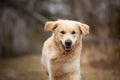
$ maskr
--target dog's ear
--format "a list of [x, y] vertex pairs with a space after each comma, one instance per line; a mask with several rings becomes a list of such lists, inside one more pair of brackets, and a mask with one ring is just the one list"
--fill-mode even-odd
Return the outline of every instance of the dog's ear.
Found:
[[78, 22], [77, 24], [79, 27], [80, 31], [82, 35], [87, 36], [89, 35], [89, 26], [86, 24], [85, 24]]
[[53, 32], [57, 27], [57, 22], [55, 21], [49, 21], [45, 23], [44, 30], [47, 31], [52, 31]]

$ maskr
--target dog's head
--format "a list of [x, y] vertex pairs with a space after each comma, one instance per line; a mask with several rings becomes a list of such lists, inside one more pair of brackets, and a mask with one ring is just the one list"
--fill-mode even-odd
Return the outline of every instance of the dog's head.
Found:
[[55, 37], [61, 44], [63, 48], [66, 52], [70, 52], [75, 44], [76, 44], [76, 43], [79, 39], [80, 41], [81, 35], [87, 36], [89, 33], [89, 26], [85, 24], [75, 21], [65, 20], [59, 20], [57, 21], [48, 21], [45, 25], [44, 29], [46, 30], [44, 31], [52, 31], [55, 36]]

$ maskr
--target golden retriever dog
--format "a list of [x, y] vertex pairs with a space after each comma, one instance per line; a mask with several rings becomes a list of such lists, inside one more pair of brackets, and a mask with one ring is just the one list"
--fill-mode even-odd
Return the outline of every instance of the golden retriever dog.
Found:
[[46, 22], [45, 27], [44, 25], [44, 30], [46, 31], [50, 31], [52, 32], [52, 36], [47, 40], [45, 42], [43, 47], [41, 60], [42, 64], [44, 67], [46, 72], [47, 72], [49, 76], [49, 80], [80, 80], [80, 58], [82, 47], [82, 35], [87, 36], [89, 33], [89, 26], [85, 24], [76, 21], [68, 20], [59, 20], [55, 21], [50, 21]]

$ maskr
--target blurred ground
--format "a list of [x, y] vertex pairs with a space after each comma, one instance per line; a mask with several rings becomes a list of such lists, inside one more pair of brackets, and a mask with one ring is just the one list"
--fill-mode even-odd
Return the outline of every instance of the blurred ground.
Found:
[[[0, 80], [48, 80], [46, 75], [42, 72], [42, 70], [40, 62], [40, 55], [36, 54], [28, 55], [22, 57], [9, 59], [3, 59], [5, 60], [1, 59], [0, 62]], [[92, 66], [89, 64], [81, 64], [81, 70], [82, 80], [120, 80], [120, 73], [119, 68], [108, 68], [106, 65], [103, 69], [103, 67], [96, 66]], [[103, 65], [104, 67], [104, 64], [100, 64]], [[98, 65], [96, 64], [95, 64], [93, 65]]]

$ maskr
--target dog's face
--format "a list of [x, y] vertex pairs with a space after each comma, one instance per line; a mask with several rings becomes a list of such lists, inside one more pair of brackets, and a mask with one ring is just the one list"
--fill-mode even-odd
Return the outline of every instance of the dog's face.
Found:
[[58, 39], [61, 43], [63, 47], [66, 52], [70, 52], [72, 49], [72, 48], [76, 42], [78, 39], [79, 41], [80, 34], [79, 27], [78, 27], [73, 23], [59, 23], [55, 31], [56, 39]]
[[59, 20], [57, 21], [51, 22], [47, 22], [45, 26], [45, 30], [48, 30], [49, 32], [49, 30], [53, 32], [56, 38], [61, 44], [63, 48], [66, 52], [70, 52], [75, 44], [76, 44], [77, 41], [80, 40], [80, 36], [83, 35], [88, 35], [89, 31], [89, 26], [86, 25], [79, 22], [72, 21], [66, 20]]

